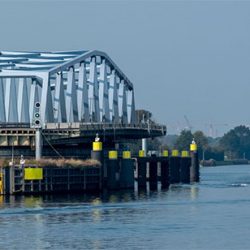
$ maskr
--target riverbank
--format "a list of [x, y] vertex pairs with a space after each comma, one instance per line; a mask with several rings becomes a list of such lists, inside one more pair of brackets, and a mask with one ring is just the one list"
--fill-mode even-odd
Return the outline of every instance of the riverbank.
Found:
[[246, 165], [250, 164], [248, 160], [246, 159], [239, 159], [223, 161], [216, 161], [212, 159], [208, 160], [202, 160], [200, 163], [201, 166], [205, 167], [216, 166], [233, 165]]

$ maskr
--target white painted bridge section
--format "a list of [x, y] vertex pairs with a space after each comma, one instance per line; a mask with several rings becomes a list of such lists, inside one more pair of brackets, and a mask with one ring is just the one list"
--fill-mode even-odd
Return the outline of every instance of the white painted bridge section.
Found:
[[35, 102], [40, 102], [41, 106], [39, 111], [41, 123], [44, 127], [46, 123], [59, 123], [90, 122], [111, 123], [136, 124], [135, 109], [134, 90], [132, 84], [126, 76], [112, 60], [104, 52], [96, 51], [73, 51], [51, 52], [22, 52], [0, 51], [0, 123], [34, 123]]

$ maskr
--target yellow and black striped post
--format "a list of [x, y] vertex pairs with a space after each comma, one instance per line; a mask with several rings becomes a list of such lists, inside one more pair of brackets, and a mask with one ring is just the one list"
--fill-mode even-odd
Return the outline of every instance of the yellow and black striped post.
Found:
[[193, 140], [191, 144], [190, 145], [191, 164], [190, 171], [190, 182], [199, 182], [200, 179], [199, 164], [198, 154], [197, 145], [194, 140]]
[[106, 160], [107, 174], [107, 188], [111, 190], [114, 190], [119, 188], [119, 179], [120, 179], [118, 153], [116, 150], [112, 150], [108, 152], [108, 159]]
[[162, 155], [164, 157], [168, 157], [169, 155], [169, 151], [167, 150], [163, 150]]
[[131, 158], [131, 152], [129, 151], [123, 151], [122, 154], [121, 164], [120, 173], [120, 188], [123, 189], [133, 189], [134, 187], [134, 159]]
[[180, 182], [183, 183], [190, 183], [190, 166], [191, 162], [190, 158], [189, 151], [183, 151], [181, 152], [180, 167]]
[[146, 157], [145, 151], [143, 150], [139, 150], [139, 157]]
[[94, 142], [92, 143], [91, 158], [92, 159], [99, 161], [101, 165], [101, 171], [100, 184], [100, 188], [105, 187], [106, 183], [106, 171], [104, 162], [103, 149], [103, 143], [101, 142], [99, 137], [98, 134], [97, 134]]
[[149, 185], [151, 190], [157, 190], [158, 178], [158, 160], [156, 156], [154, 155], [149, 158]]
[[180, 181], [180, 162], [179, 151], [175, 149], [173, 151], [172, 149], [172, 154], [169, 159], [169, 174], [170, 184], [179, 183]]
[[148, 158], [147, 158], [144, 150], [140, 150], [138, 155], [136, 169], [137, 167], [137, 174], [138, 188], [146, 188], [147, 178], [146, 180], [147, 170], [147, 164]]
[[98, 160], [102, 165], [103, 161], [103, 145], [98, 136], [99, 135], [97, 135], [94, 142], [92, 144], [91, 159]]
[[108, 152], [108, 158], [111, 160], [117, 160], [118, 158], [118, 152], [116, 150], [112, 150]]
[[169, 186], [169, 151], [167, 150], [163, 150], [161, 158], [161, 188], [164, 189], [168, 188]]

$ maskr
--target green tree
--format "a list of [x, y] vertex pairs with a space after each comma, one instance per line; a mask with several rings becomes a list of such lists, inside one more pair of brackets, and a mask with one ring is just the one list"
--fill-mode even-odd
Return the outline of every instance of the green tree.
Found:
[[196, 131], [193, 135], [195, 141], [197, 145], [199, 155], [203, 160], [205, 156], [204, 155], [205, 151], [208, 147], [208, 139], [204, 134], [202, 131]]
[[193, 135], [193, 136], [198, 148], [199, 150], [199, 148], [203, 150], [207, 148], [208, 146], [208, 139], [204, 134], [202, 131], [196, 131]]
[[177, 139], [175, 144], [175, 148], [179, 150], [179, 151], [184, 150], [189, 150], [190, 146], [191, 143], [193, 139], [193, 135], [190, 130], [183, 130], [180, 135]]
[[150, 151], [157, 151], [161, 149], [162, 144], [159, 138], [148, 138], [147, 141], [147, 149]]
[[245, 157], [249, 159], [250, 157], [250, 129], [245, 126], [241, 125], [242, 126], [238, 126], [233, 129], [232, 129], [221, 138], [220, 143], [221, 148], [225, 150], [227, 152], [227, 156], [232, 159], [233, 158], [243, 158]]
[[119, 144], [120, 151], [121, 150], [127, 150], [131, 151], [131, 154], [134, 155], [138, 155], [138, 153], [141, 148], [141, 140], [133, 140], [133, 142], [129, 141], [131, 142], [126, 142], [126, 143], [124, 142]]
[[208, 160], [212, 159], [216, 161], [224, 161], [224, 150], [222, 150], [222, 149], [215, 146], [211, 147], [212, 146], [208, 146], [204, 152], [204, 160]]

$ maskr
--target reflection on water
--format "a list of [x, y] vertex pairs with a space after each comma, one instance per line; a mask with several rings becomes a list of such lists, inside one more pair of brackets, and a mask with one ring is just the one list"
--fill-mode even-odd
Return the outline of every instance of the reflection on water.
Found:
[[193, 200], [197, 199], [198, 195], [199, 188], [197, 187], [199, 186], [191, 186], [190, 190], [191, 192], [190, 191], [191, 197], [192, 201]]
[[192, 200], [196, 199], [199, 191], [199, 186], [195, 185], [173, 185], [167, 190], [160, 190], [160, 188], [154, 192], [148, 188], [142, 189], [135, 188], [135, 190], [110, 191], [106, 191], [101, 193], [93, 194], [47, 194], [43, 195], [13, 196], [0, 196], [0, 207], [3, 208], [19, 208], [17, 207], [30, 208], [52, 207], [56, 206], [64, 208], [68, 205], [75, 206], [100, 206], [103, 204], [112, 204], [132, 202], [137, 200], [142, 201], [158, 198], [166, 197], [170, 194], [175, 195], [190, 196]]
[[28, 208], [37, 207], [41, 207], [43, 201], [42, 197], [26, 196], [28, 197], [22, 196], [22, 200], [21, 201], [24, 205], [24, 206]]
[[202, 168], [202, 183], [193, 185], [173, 185], [167, 190], [161, 190], [159, 186], [155, 192], [149, 189], [141, 190], [114, 192], [105, 192], [97, 194], [23, 196], [1, 197], [0, 204], [0, 249], [129, 249], [247, 249], [249, 220], [250, 190], [250, 166], [233, 166], [235, 167]]
[[4, 202], [4, 196], [0, 195], [0, 207]]

